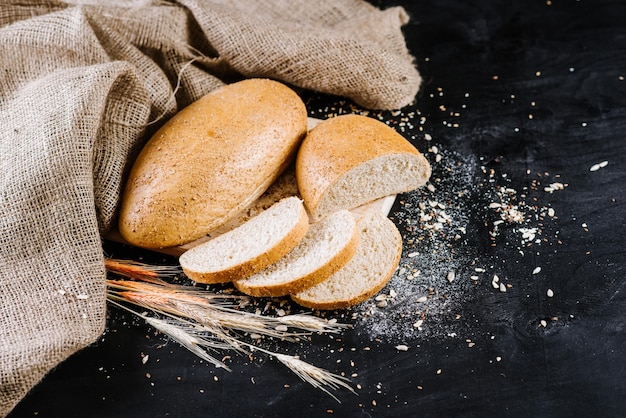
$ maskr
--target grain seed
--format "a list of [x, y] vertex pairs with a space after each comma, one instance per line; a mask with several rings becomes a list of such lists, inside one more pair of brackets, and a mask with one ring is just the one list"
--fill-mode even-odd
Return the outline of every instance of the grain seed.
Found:
[[608, 165], [608, 160], [607, 162], [606, 160], [599, 163], [595, 164], [590, 167], [589, 171], [593, 172], [605, 167]]
[[554, 295], [554, 293], [552, 289], [548, 289], [547, 292], [547, 297], [552, 298]]
[[541, 271], [541, 267], [536, 267], [532, 272], [533, 275], [537, 274]]
[[566, 187], [566, 185], [562, 183], [558, 182], [555, 182], [544, 188], [544, 191], [551, 193], [555, 191], [562, 190]]
[[499, 278], [498, 276], [494, 274], [493, 278], [491, 283], [493, 288], [495, 289], [499, 289]]

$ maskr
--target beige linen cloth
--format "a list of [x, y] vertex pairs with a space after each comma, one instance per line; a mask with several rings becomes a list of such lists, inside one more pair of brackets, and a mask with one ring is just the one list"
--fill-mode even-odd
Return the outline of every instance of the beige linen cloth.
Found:
[[414, 99], [421, 81], [400, 29], [409, 19], [402, 7], [381, 10], [360, 0], [171, 0], [94, 0], [88, 1], [4, 0], [0, 6], [0, 414], [7, 415], [32, 387], [60, 362], [95, 341], [105, 329], [106, 287], [101, 235], [114, 223], [121, 187], [133, 156], [153, 131], [179, 109], [222, 84], [246, 77], [267, 77], [283, 81], [295, 87], [347, 97], [366, 108], [391, 109], [403, 107]]

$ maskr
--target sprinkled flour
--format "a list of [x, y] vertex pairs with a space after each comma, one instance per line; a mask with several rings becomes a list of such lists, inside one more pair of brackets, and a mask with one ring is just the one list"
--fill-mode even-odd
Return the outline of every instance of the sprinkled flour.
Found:
[[389, 214], [397, 221], [403, 240], [403, 253], [397, 272], [383, 292], [386, 296], [386, 305], [382, 307], [374, 301], [364, 303], [355, 310], [354, 316], [359, 323], [356, 329], [362, 332], [369, 332], [372, 337], [397, 341], [412, 339], [417, 335], [428, 336], [453, 333], [459, 321], [450, 320], [475, 284], [469, 278], [474, 272], [472, 262], [476, 257], [476, 250], [467, 243], [467, 236], [473, 179], [478, 165], [475, 159], [435, 148], [439, 162], [433, 165], [433, 174], [427, 187], [398, 197], [400, 210]]
[[[539, 206], [530, 194], [542, 190], [539, 180], [529, 179], [529, 187], [522, 190], [515, 190], [509, 186], [508, 176], [486, 168], [478, 158], [442, 149], [433, 145], [425, 152], [433, 167], [433, 175], [425, 188], [398, 197], [399, 208], [389, 215], [396, 220], [403, 237], [403, 252], [399, 267], [388, 285], [378, 297], [361, 305], [354, 310], [353, 317], [357, 322], [357, 332], [369, 333], [370, 337], [392, 342], [399, 342], [422, 338], [445, 337], [462, 335], [475, 324], [471, 318], [462, 318], [463, 305], [474, 302], [476, 292], [492, 291], [504, 294], [513, 287], [514, 278], [499, 277], [495, 260], [479, 245], [502, 246], [522, 258], [529, 247], [540, 245], [547, 240], [542, 229], [546, 219], [557, 217], [553, 208]], [[564, 189], [566, 185], [560, 182], [555, 187], [553, 181], [549, 193]], [[538, 266], [531, 274], [538, 274], [542, 269]]]

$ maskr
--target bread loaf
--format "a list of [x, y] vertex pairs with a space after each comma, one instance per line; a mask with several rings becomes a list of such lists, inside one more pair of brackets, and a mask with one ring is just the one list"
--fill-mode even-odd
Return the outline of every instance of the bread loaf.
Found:
[[284, 296], [304, 289], [323, 281], [342, 267], [350, 260], [357, 250], [359, 239], [359, 234], [354, 216], [347, 210], [336, 212], [323, 220], [310, 226], [306, 235], [295, 248], [284, 257], [262, 270], [246, 278], [235, 280], [234, 284], [237, 289], [251, 296], [268, 297]]
[[323, 310], [346, 308], [362, 302], [374, 295], [386, 285], [398, 266], [402, 249], [402, 238], [396, 226], [391, 220], [381, 213], [374, 213], [363, 217], [357, 222], [360, 234], [360, 242], [356, 253], [346, 265], [321, 283], [291, 295], [292, 300], [305, 307]]
[[187, 251], [179, 257], [179, 262], [185, 274], [192, 280], [202, 283], [218, 283], [229, 282], [235, 279], [246, 277], [259, 271], [280, 259], [293, 249], [305, 235], [309, 227], [308, 216], [300, 199], [296, 197], [288, 197], [280, 201], [236, 228]]
[[272, 183], [293, 159], [307, 128], [307, 113], [304, 103], [294, 91], [279, 82], [263, 79], [249, 79], [219, 88], [183, 109], [154, 134], [141, 151], [130, 172], [122, 198], [119, 216], [119, 232], [126, 241], [139, 247], [158, 248], [180, 245], [198, 239], [226, 222], [259, 197]]
[[321, 122], [311, 130], [303, 141], [296, 157], [296, 178], [301, 195], [313, 220], [317, 221], [330, 214], [342, 209], [352, 209], [382, 197], [410, 191], [424, 185], [430, 177], [431, 168], [425, 157], [408, 141], [393, 129], [382, 122], [366, 116], [358, 115], [342, 115]]

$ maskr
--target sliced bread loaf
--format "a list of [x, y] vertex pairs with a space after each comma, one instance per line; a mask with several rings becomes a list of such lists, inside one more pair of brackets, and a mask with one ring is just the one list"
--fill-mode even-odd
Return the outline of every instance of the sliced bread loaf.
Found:
[[398, 266], [402, 249], [402, 238], [396, 226], [391, 220], [381, 213], [373, 213], [360, 219], [357, 224], [360, 232], [360, 242], [356, 253], [346, 265], [327, 279], [316, 285], [291, 295], [292, 299], [299, 304], [309, 308], [325, 310], [346, 308], [364, 301], [372, 296], [385, 286]]
[[296, 160], [296, 178], [301, 195], [314, 222], [330, 214], [341, 209], [352, 209], [382, 197], [410, 191], [422, 186], [430, 178], [431, 168], [425, 157], [406, 139], [386, 124], [370, 117], [359, 115], [342, 115], [325, 120], [317, 124], [305, 137], [298, 152]]
[[300, 291], [321, 282], [344, 266], [356, 252], [359, 240], [359, 234], [354, 216], [348, 211], [344, 210], [334, 213], [323, 220], [310, 226], [306, 235], [295, 248], [284, 257], [259, 272], [248, 277], [234, 281], [235, 287], [241, 291], [252, 296], [267, 297], [283, 296]]
[[300, 199], [296, 197], [289, 197], [281, 200], [235, 229], [218, 236], [185, 252], [178, 258], [184, 273], [192, 280], [203, 283], [218, 283], [227, 282], [253, 274], [272, 264], [292, 250], [305, 235], [309, 227], [308, 216]]

